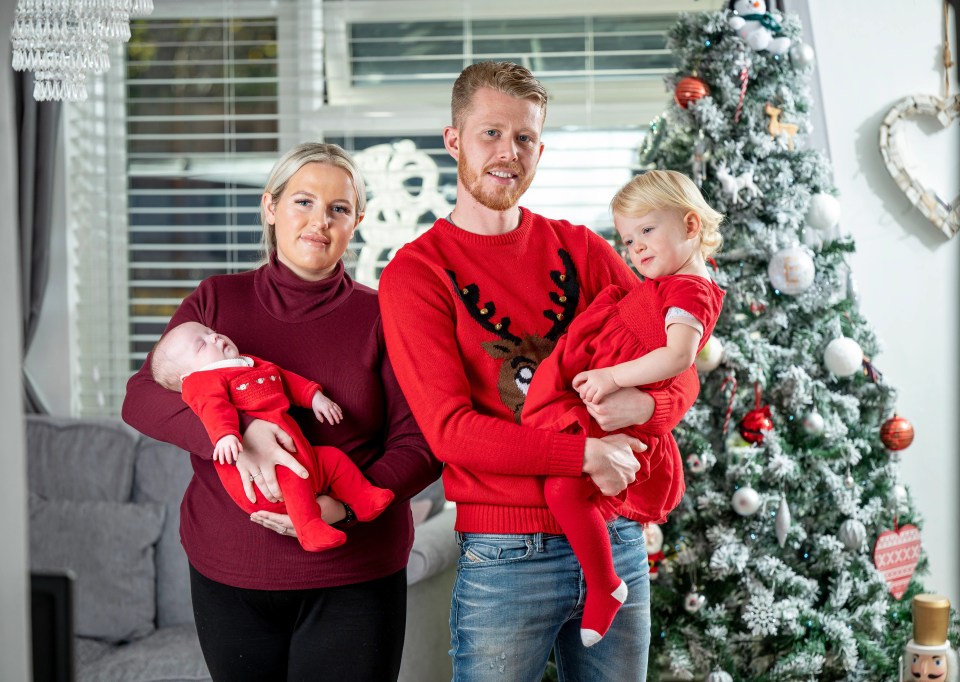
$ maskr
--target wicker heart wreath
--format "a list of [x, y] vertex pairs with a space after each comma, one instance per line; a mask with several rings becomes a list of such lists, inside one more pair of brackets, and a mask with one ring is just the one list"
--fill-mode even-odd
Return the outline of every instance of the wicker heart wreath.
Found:
[[953, 237], [960, 229], [960, 196], [949, 199], [941, 197], [931, 188], [926, 186], [906, 168], [901, 123], [908, 118], [920, 116], [932, 116], [945, 128], [960, 117], [960, 94], [944, 99], [927, 95], [915, 95], [899, 101], [886, 115], [880, 128], [879, 139], [880, 150], [886, 166], [896, 183], [914, 205], [948, 237]]

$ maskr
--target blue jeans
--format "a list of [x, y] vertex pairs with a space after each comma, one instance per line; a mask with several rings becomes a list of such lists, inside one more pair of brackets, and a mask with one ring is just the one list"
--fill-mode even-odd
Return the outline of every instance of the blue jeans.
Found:
[[643, 682], [646, 678], [650, 631], [650, 600], [649, 569], [641, 524], [620, 517], [608, 525], [616, 570], [629, 587], [629, 596], [605, 637], [590, 649], [582, 645], [579, 632], [586, 587], [580, 565], [564, 535], [542, 534], [458, 534], [461, 552], [452, 600], [450, 622], [454, 682], [540, 682], [552, 647], [561, 682]]

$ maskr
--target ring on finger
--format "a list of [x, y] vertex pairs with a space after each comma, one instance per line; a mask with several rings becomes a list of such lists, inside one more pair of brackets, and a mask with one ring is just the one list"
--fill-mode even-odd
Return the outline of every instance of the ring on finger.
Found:
[[257, 473], [249, 476], [249, 480], [252, 482], [258, 477], [262, 476], [262, 472], [258, 471]]

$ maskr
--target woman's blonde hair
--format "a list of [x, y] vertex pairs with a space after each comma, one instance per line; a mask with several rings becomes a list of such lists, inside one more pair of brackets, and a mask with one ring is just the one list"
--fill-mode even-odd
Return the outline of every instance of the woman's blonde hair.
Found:
[[455, 82], [452, 89], [451, 105], [452, 125], [459, 128], [470, 109], [474, 95], [480, 88], [490, 88], [498, 92], [519, 99], [529, 100], [538, 104], [541, 109], [541, 122], [546, 115], [547, 93], [544, 87], [527, 68], [511, 62], [501, 62], [485, 61], [470, 65], [463, 70]]
[[[366, 190], [363, 178], [353, 158], [338, 145], [325, 143], [310, 142], [300, 144], [289, 151], [277, 161], [272, 170], [263, 191], [271, 194], [271, 203], [275, 206], [292, 176], [308, 163], [317, 163], [333, 165], [346, 171], [351, 178], [357, 197], [356, 209], [358, 219], [364, 214], [366, 203]], [[261, 204], [260, 219], [263, 230], [261, 240], [261, 264], [267, 262], [271, 254], [276, 248], [276, 240], [275, 225], [268, 222], [265, 210]]]
[[668, 170], [649, 170], [633, 178], [616, 193], [611, 202], [611, 210], [615, 213], [630, 217], [640, 217], [653, 211], [671, 208], [677, 209], [685, 213], [692, 211], [701, 218], [700, 247], [703, 258], [707, 259], [719, 250], [723, 240], [718, 228], [725, 217], [709, 205], [704, 199], [700, 190], [689, 177], [680, 172]]

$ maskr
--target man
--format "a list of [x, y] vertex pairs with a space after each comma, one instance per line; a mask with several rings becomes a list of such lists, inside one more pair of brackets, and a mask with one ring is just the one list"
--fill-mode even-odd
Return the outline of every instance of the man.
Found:
[[[579, 634], [583, 600], [583, 580], [578, 563], [543, 499], [543, 475], [590, 476], [603, 496], [617, 495], [636, 479], [643, 443], [619, 434], [598, 438], [526, 428], [519, 423], [527, 387], [539, 361], [548, 355], [573, 318], [608, 284], [630, 286], [636, 278], [608, 244], [585, 227], [547, 219], [517, 205], [532, 180], [544, 147], [540, 140], [546, 112], [546, 91], [527, 69], [514, 64], [485, 62], [465, 68], [452, 89], [452, 125], [444, 129], [444, 146], [458, 163], [457, 201], [451, 214], [399, 251], [382, 275], [379, 291], [388, 349], [401, 386], [432, 450], [443, 463], [446, 496], [457, 504], [457, 528], [462, 554], [452, 601], [451, 634], [454, 680], [464, 682], [493, 679], [539, 681], [553, 646], [562, 680], [645, 680], [649, 639], [649, 577], [642, 529], [638, 521], [618, 516], [620, 499], [604, 497], [617, 573], [626, 581], [629, 593], [612, 627], [597, 646], [584, 648]], [[648, 395], [630, 387], [586, 407], [604, 432], [636, 423], [647, 423], [661, 433], [672, 429], [695, 398], [698, 380], [691, 368], [671, 391]]]

